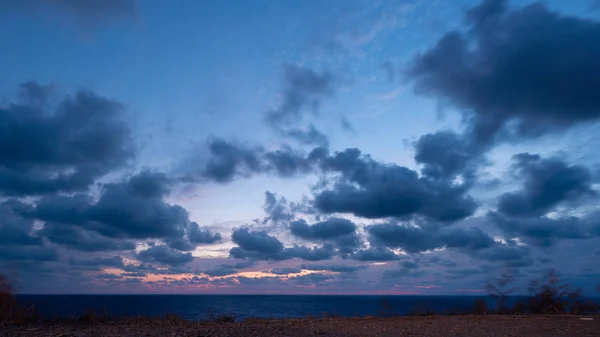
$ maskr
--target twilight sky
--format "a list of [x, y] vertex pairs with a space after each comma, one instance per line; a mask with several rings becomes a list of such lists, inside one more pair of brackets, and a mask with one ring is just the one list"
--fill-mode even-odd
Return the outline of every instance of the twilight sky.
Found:
[[600, 135], [600, 1], [407, 0], [177, 1], [133, 0], [0, 0], [0, 272], [12, 277], [22, 293], [201, 293], [480, 294], [486, 282], [510, 266], [522, 286], [549, 268], [559, 269], [564, 279], [590, 293], [600, 281]]

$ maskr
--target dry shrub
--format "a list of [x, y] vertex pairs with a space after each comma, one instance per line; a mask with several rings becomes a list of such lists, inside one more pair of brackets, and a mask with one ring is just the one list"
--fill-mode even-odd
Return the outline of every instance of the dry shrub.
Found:
[[0, 274], [0, 322], [4, 323], [25, 324], [37, 321], [39, 316], [33, 305], [25, 308], [20, 305], [17, 298], [13, 293], [13, 287], [9, 279], [4, 275]]

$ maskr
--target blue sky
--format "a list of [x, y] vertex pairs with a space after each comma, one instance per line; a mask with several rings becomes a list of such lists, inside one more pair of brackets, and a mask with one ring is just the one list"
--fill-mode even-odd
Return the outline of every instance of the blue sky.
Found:
[[[0, 186], [0, 197], [7, 213], [4, 228], [9, 239], [0, 242], [0, 267], [17, 276], [21, 292], [263, 293], [270, 288], [273, 292], [390, 293], [455, 293], [462, 290], [480, 290], [491, 273], [509, 264], [525, 280], [552, 266], [565, 271], [565, 277], [590, 291], [600, 279], [597, 269], [600, 229], [595, 221], [598, 162], [596, 154], [598, 107], [592, 88], [600, 72], [591, 60], [600, 49], [597, 41], [586, 41], [600, 30], [593, 1], [439, 1], [189, 1], [106, 1], [11, 0], [0, 4], [0, 109], [8, 130], [23, 127], [37, 135], [18, 134], [0, 140], [0, 167], [8, 172]], [[60, 117], [64, 101], [79, 91], [119, 102], [120, 107], [90, 118], [85, 126]], [[72, 202], [76, 198], [87, 198], [80, 223], [57, 215], [63, 209], [50, 202]], [[293, 174], [285, 174], [268, 156], [277, 150], [297, 154]], [[168, 191], [142, 197], [126, 188], [137, 176]], [[479, 56], [453, 54], [459, 44], [444, 44], [444, 35], [454, 31], [467, 39], [466, 51], [482, 51]], [[87, 184], [59, 185], [57, 177], [79, 171], [89, 173]], [[36, 282], [57, 273], [74, 285], [68, 289]], [[18, 107], [32, 107], [46, 113], [17, 124]], [[268, 204], [268, 190], [288, 216], [277, 221]], [[361, 159], [336, 165], [346, 149], [360, 149]], [[534, 29], [547, 27], [565, 34], [536, 40]], [[512, 37], [516, 42], [496, 40], [483, 23]], [[35, 105], [32, 86], [21, 86], [29, 81], [44, 94], [44, 105]], [[587, 28], [572, 30], [548, 12]], [[327, 156], [310, 159], [309, 153], [318, 147], [329, 150]], [[18, 190], [16, 174], [37, 187]], [[99, 136], [102, 141], [94, 150], [80, 145]], [[447, 132], [448, 138], [436, 138], [425, 148], [426, 136]], [[372, 260], [360, 256], [376, 251], [390, 257]], [[43, 212], [44, 201], [57, 210], [54, 218]], [[311, 127], [323, 137], [300, 139]], [[519, 27], [530, 16], [541, 26]], [[75, 101], [81, 110], [92, 111], [87, 100]], [[212, 149], [211, 144], [228, 144], [227, 153]], [[279, 113], [288, 119], [272, 122], [268, 114]], [[540, 43], [540, 55], [532, 55], [531, 42]], [[113, 137], [122, 126], [128, 130], [125, 138]], [[18, 242], [24, 234], [39, 246]], [[185, 248], [172, 242], [187, 239]], [[196, 229], [205, 235], [193, 240]], [[290, 247], [313, 250], [306, 254]]]

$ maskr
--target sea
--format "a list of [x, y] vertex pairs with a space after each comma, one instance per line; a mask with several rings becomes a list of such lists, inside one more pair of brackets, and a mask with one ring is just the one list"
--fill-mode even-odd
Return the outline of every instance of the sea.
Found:
[[[234, 316], [239, 320], [250, 318], [295, 318], [333, 316], [337, 315], [346, 317], [363, 316], [378, 316], [407, 315], [421, 308], [424, 312], [426, 308], [439, 314], [470, 310], [473, 306], [475, 299], [482, 298], [492, 305], [496, 302], [492, 298], [469, 296], [413, 296], [403, 295], [393, 296], [359, 295], [19, 295], [18, 299], [22, 304], [33, 305], [38, 311], [42, 319], [77, 317], [92, 310], [97, 314], [105, 313], [113, 317], [126, 317], [139, 316], [160, 317], [170, 314], [175, 314], [189, 320], [206, 320], [213, 316], [225, 315]], [[510, 298], [511, 302], [520, 301], [518, 296]]]

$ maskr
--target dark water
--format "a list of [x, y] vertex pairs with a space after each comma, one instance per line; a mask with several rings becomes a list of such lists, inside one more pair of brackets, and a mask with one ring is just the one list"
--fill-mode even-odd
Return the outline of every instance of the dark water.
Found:
[[[211, 312], [215, 315], [223, 314], [234, 315], [239, 319], [254, 317], [272, 317], [276, 318], [291, 317], [321, 316], [325, 313], [349, 316], [381, 315], [382, 310], [389, 314], [407, 315], [421, 305], [426, 306], [440, 313], [471, 308], [476, 297], [470, 296], [335, 296], [315, 295], [311, 296], [301, 295], [20, 295], [19, 298], [23, 303], [34, 304], [43, 318], [62, 317], [70, 317], [92, 309], [98, 313], [107, 312], [112, 316], [162, 316], [171, 313], [180, 315], [189, 320], [201, 320], [209, 318]], [[493, 300], [489, 299], [488, 303], [492, 304]]]

